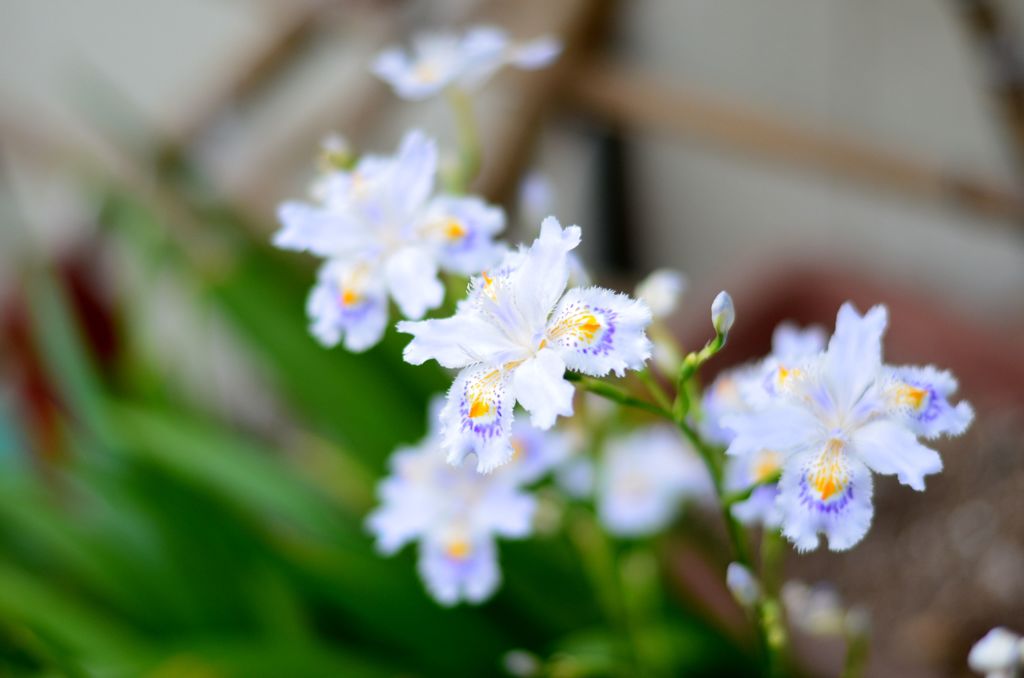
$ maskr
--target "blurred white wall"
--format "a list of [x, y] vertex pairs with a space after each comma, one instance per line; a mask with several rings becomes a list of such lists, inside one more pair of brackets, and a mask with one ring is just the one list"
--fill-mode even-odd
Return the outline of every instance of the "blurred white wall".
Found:
[[[696, 87], [738, 104], [821, 130], [831, 130], [932, 164], [1014, 185], [1014, 160], [985, 80], [984, 65], [955, 11], [956, 3], [929, 0], [625, 0], [613, 52], [626, 63], [674, 84]], [[630, 156], [640, 262], [647, 267], [670, 265], [686, 270], [694, 281], [711, 287], [729, 282], [735, 270], [780, 268], [797, 259], [837, 260], [873, 275], [904, 280], [980, 314], [1024, 313], [1024, 226], [982, 218], [951, 206], [930, 204], [728, 152], [696, 141], [650, 132], [636, 138]], [[105, 81], [158, 129], [171, 134], [188, 125], [251, 52], [258, 49], [296, 2], [215, 0], [5, 0], [0, 13], [0, 122], [19, 119], [61, 142], [85, 134], [104, 105], [88, 85]], [[305, 154], [321, 131], [327, 132], [368, 94], [365, 64], [377, 45], [402, 27], [368, 22], [367, 2], [358, 4], [360, 21], [342, 21], [304, 54], [304, 61], [256, 106], [232, 116], [204, 142], [204, 162], [233, 195], [258, 199], [269, 223], [272, 202], [300, 187], [309, 170]], [[595, 221], [590, 181], [594, 150], [587, 137], [563, 123], [549, 132], [538, 157], [559, 188], [557, 208], [564, 221]], [[365, 130], [377, 150], [393, 148], [400, 128], [417, 120], [442, 136], [450, 133], [442, 109], [397, 105]], [[434, 23], [465, 13], [473, 1], [418, 4], [412, 14]], [[1024, 36], [1024, 8], [1011, 0], [1004, 6]], [[492, 93], [488, 110], [501, 111], [500, 97]]]

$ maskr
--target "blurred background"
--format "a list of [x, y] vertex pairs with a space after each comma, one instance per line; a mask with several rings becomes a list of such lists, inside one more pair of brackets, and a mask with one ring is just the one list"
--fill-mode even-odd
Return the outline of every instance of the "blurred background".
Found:
[[[600, 280], [625, 289], [656, 266], [680, 268], [692, 282], [675, 326], [687, 346], [705, 341], [709, 300], [722, 287], [733, 292], [740, 320], [717, 369], [766, 353], [773, 325], [784, 318], [830, 326], [841, 300], [891, 306], [887, 359], [952, 368], [979, 417], [965, 438], [939, 444], [947, 467], [922, 496], [880, 478], [874, 528], [851, 554], [789, 555], [789, 576], [834, 582], [846, 600], [863, 603], [873, 616], [872, 676], [963, 676], [969, 645], [997, 623], [1024, 631], [1024, 75], [1024, 4], [1018, 0], [625, 0], [318, 0], [3, 0], [0, 17], [0, 675], [486, 675], [499, 673], [501, 654], [512, 648], [585, 654], [596, 618], [570, 549], [553, 536], [502, 547], [506, 586], [482, 609], [441, 610], [421, 592], [410, 553], [386, 561], [375, 556], [361, 525], [390, 450], [423, 434], [425, 399], [446, 383], [441, 371], [403, 366], [396, 335], [363, 357], [323, 349], [307, 336], [302, 310], [315, 262], [269, 249], [276, 203], [305, 193], [321, 137], [336, 130], [357, 148], [389, 153], [406, 127], [421, 126], [453, 149], [454, 132], [443, 100], [411, 105], [396, 99], [367, 69], [376, 51], [419, 30], [493, 21], [521, 39], [554, 32], [566, 42], [565, 56], [549, 71], [499, 75], [477, 101], [486, 152], [476, 190], [510, 210], [513, 240], [532, 237], [538, 205], [520, 200], [524, 176], [543, 176], [550, 187], [546, 211], [584, 227], [584, 260]], [[743, 672], [730, 649], [747, 645], [741, 617], [718, 582], [720, 568], [683, 525], [663, 543], [665, 569], [677, 585], [679, 650], [693, 675]], [[800, 660], [809, 675], [836, 675], [843, 648], [795, 634]]]

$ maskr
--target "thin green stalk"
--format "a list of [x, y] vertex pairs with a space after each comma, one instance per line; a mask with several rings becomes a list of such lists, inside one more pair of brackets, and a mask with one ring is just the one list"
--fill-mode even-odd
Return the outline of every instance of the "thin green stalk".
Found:
[[858, 611], [850, 610], [847, 614], [844, 626], [844, 633], [847, 644], [847, 649], [841, 678], [859, 678], [864, 675], [870, 650], [869, 626], [865, 617], [854, 619]]
[[638, 377], [661, 408], [667, 411], [671, 411], [671, 402], [667, 395], [647, 368], [636, 373]]
[[781, 473], [776, 472], [741, 490], [726, 494], [723, 498], [723, 502], [731, 508], [734, 505], [750, 498], [751, 496], [758, 488], [778, 482]]
[[454, 115], [459, 149], [459, 164], [454, 176], [450, 179], [448, 189], [455, 193], [464, 193], [468, 191], [472, 182], [476, 177], [481, 166], [482, 152], [476, 118], [473, 109], [473, 101], [468, 92], [456, 87], [448, 89], [448, 97]]
[[623, 586], [621, 568], [612, 546], [596, 523], [593, 514], [580, 510], [574, 514], [568, 525], [568, 534], [581, 557], [581, 561], [600, 605], [610, 625], [619, 635], [627, 640], [631, 663], [642, 675], [641, 654], [637, 642], [636, 630], [633, 625]]
[[668, 419], [672, 419], [671, 414], [665, 409], [655, 404], [636, 397], [611, 384], [587, 376], [572, 372], [565, 372], [565, 378], [570, 381], [578, 383], [581, 387], [600, 396], [623, 405], [643, 410]]

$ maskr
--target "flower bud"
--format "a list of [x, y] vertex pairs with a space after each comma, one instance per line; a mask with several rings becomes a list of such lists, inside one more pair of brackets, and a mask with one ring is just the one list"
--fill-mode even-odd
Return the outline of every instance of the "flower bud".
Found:
[[751, 607], [760, 596], [760, 585], [749, 569], [738, 562], [729, 563], [726, 575], [726, 584], [735, 598], [743, 607]]
[[340, 134], [332, 132], [321, 140], [319, 162], [321, 171], [325, 173], [337, 170], [348, 169], [355, 160], [355, 156], [347, 139]]
[[726, 336], [730, 330], [735, 320], [735, 309], [730, 295], [727, 292], [723, 291], [717, 295], [712, 304], [711, 310], [713, 326], [719, 335]]

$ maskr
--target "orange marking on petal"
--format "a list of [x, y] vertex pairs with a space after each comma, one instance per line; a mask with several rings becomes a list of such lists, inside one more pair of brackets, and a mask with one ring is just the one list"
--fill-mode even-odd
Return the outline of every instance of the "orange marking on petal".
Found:
[[790, 369], [780, 364], [777, 374], [777, 381], [780, 386], [784, 386], [792, 379], [800, 377], [802, 375], [802, 371], [798, 368], [794, 368]]
[[487, 402], [480, 400], [473, 400], [470, 407], [469, 416], [471, 418], [477, 418], [485, 415], [490, 411], [490, 407]]
[[848, 478], [848, 474], [843, 464], [842, 456], [844, 447], [843, 442], [836, 438], [831, 438], [817, 463], [817, 467], [810, 479], [822, 500], [826, 500], [845, 489]]
[[472, 550], [469, 542], [464, 539], [456, 539], [449, 542], [446, 546], [445, 553], [451, 558], [459, 560], [463, 560], [470, 556]]
[[921, 409], [928, 394], [928, 390], [907, 385], [904, 385], [898, 388], [896, 398], [897, 402], [902, 405], [908, 405], [915, 410]]
[[586, 336], [588, 340], [592, 341], [596, 333], [603, 327], [594, 315], [585, 315], [577, 325], [577, 328]]
[[444, 233], [447, 238], [451, 240], [457, 240], [463, 238], [467, 233], [467, 231], [463, 225], [458, 221], [454, 219], [449, 219], [444, 226]]
[[351, 306], [359, 302], [360, 296], [355, 292], [349, 289], [342, 290], [341, 298], [341, 302], [343, 306]]

